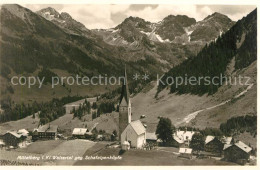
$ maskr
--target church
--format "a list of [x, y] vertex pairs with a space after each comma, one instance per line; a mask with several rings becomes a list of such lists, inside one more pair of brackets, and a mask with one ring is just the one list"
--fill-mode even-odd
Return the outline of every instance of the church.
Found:
[[131, 103], [127, 80], [126, 68], [124, 74], [125, 80], [123, 84], [119, 103], [119, 136], [121, 144], [129, 143], [131, 148], [142, 148], [146, 142], [146, 130], [140, 120], [132, 121], [131, 118], [132, 114], [131, 109]]

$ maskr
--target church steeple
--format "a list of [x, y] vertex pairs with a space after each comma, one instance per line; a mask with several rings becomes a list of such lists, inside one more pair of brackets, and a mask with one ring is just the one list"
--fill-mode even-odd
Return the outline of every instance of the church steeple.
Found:
[[126, 66], [125, 68], [124, 77], [124, 81], [122, 87], [120, 99], [119, 104], [120, 105], [123, 99], [125, 100], [128, 105], [129, 101], [129, 95], [128, 84], [127, 79]]
[[131, 115], [132, 115], [131, 111], [131, 107], [130, 94], [129, 94], [127, 78], [126, 68], [125, 67], [124, 76], [124, 81], [122, 85], [122, 89], [120, 98], [119, 103], [119, 136], [121, 139], [121, 134], [127, 126], [131, 121]]

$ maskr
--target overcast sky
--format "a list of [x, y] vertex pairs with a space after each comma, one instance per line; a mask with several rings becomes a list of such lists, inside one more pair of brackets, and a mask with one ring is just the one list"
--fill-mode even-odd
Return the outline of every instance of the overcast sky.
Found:
[[226, 5], [139, 5], [100, 5], [96, 4], [92, 5], [86, 5], [82, 4], [76, 5], [64, 4], [66, 5], [44, 4], [39, 5], [22, 5], [34, 11], [36, 11], [48, 7], [53, 7], [59, 12], [66, 12], [70, 14], [73, 18], [82, 23], [89, 29], [100, 28], [112, 28], [119, 24], [126, 18], [130, 16], [134, 16], [142, 18], [148, 21], [155, 22], [161, 21], [165, 17], [171, 14], [174, 15], [186, 15], [194, 18], [198, 21], [215, 12], [218, 12], [226, 15], [233, 20], [236, 21], [247, 15], [249, 13], [256, 8], [256, 6]]

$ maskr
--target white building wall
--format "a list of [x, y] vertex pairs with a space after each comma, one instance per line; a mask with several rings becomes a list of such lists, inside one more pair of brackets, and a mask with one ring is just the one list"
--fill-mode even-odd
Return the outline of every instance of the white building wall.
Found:
[[142, 148], [143, 144], [147, 143], [146, 142], [146, 140], [145, 133], [138, 136], [132, 127], [132, 126], [129, 125], [123, 132], [121, 135], [121, 142], [122, 144], [125, 140], [129, 141], [129, 142], [132, 148], [133, 147], [138, 148]]
[[145, 135], [147, 134], [144, 133], [140, 135], [139, 135], [137, 139], [137, 148], [142, 148], [145, 143], [146, 143], [146, 139]]
[[122, 143], [126, 140], [131, 142], [131, 146], [136, 145], [135, 138], [136, 140], [137, 136], [135, 132], [131, 126], [129, 125], [128, 125], [121, 135], [121, 143]]

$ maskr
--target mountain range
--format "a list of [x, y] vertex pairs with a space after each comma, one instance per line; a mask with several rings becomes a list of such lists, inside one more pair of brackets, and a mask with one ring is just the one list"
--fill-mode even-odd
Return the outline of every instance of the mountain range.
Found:
[[[133, 73], [149, 73], [151, 80], [155, 79], [156, 74], [164, 75], [162, 81], [168, 76], [174, 77], [179, 76], [217, 76], [221, 74], [229, 76], [233, 79], [241, 75], [250, 77], [251, 86], [232, 85], [221, 86], [217, 85], [201, 86], [175, 86], [159, 84], [158, 89], [155, 82], [150, 83], [138, 94], [131, 96], [133, 104], [133, 119], [139, 119], [141, 115], [148, 115], [141, 121], [148, 125], [148, 132], [154, 132], [158, 121], [158, 116], [169, 117], [175, 125], [188, 125], [200, 128], [211, 127], [218, 128], [220, 124], [235, 116], [257, 115], [256, 105], [257, 75], [257, 38], [257, 10], [253, 11], [245, 17], [236, 22], [221, 13], [214, 13], [199, 21], [184, 15], [169, 15], [159, 22], [153, 23], [138, 17], [128, 17], [121, 23], [113, 28], [107, 29], [89, 29], [65, 12], [60, 13], [53, 8], [47, 8], [34, 12], [19, 5], [2, 5], [0, 16], [1, 38], [0, 36], [1, 50], [0, 71], [1, 101], [10, 97], [15, 103], [38, 101], [36, 102], [47, 101], [69, 95], [96, 96], [118, 87], [102, 86], [58, 86], [53, 90], [49, 84], [44, 84], [42, 88], [30, 88], [19, 86], [12, 86], [9, 79], [13, 76], [51, 76], [56, 75], [60, 76], [81, 75], [93, 76], [98, 74], [105, 75], [123, 75], [125, 64], [130, 84]], [[97, 129], [110, 128], [115, 119], [111, 116], [105, 118], [99, 119]], [[105, 94], [104, 100], [116, 100], [117, 94]], [[81, 121], [74, 119], [79, 122], [77, 126], [83, 125]], [[70, 122], [65, 115], [63, 120]], [[138, 82], [134, 86], [144, 85]], [[114, 119], [109, 122], [105, 119]]]
[[166, 17], [161, 21], [156, 23], [152, 23], [143, 19], [136, 17], [131, 17], [127, 18], [120, 24], [114, 28], [110, 29], [96, 29], [95, 32], [103, 37], [104, 41], [110, 44], [121, 46], [127, 46], [134, 47], [139, 45], [141, 37], [147, 36], [150, 41], [157, 42], [166, 43], [187, 44], [198, 43], [204, 44], [210, 41], [214, 40], [224, 32], [225, 32], [236, 23], [226, 16], [222, 14], [218, 13], [213, 13], [201, 21], [197, 22], [194, 18], [190, 18], [185, 15], [170, 15]]
[[[255, 10], [244, 18], [238, 21], [235, 25], [222, 35], [215, 41], [211, 42], [204, 47], [195, 57], [192, 57], [167, 72], [162, 79], [165, 82], [168, 76], [175, 77], [179, 76], [184, 77], [198, 77], [210, 77], [211, 79], [214, 77], [220, 77], [220, 75], [227, 75], [227, 67], [232, 59], [234, 63], [234, 69], [233, 67], [232, 72], [243, 69], [247, 67], [254, 62], [257, 58], [257, 22], [256, 15], [257, 11]], [[201, 95], [206, 93], [210, 94], [214, 94], [218, 89], [220, 87], [223, 80], [220, 78], [213, 84], [205, 85], [203, 83], [196, 85], [182, 85], [176, 88], [175, 84], [171, 86], [171, 92], [177, 92], [181, 94], [186, 93], [199, 94]], [[165, 83], [160, 83], [158, 90], [166, 87]]]
[[[127, 65], [128, 74], [148, 72], [155, 77], [157, 73], [161, 74], [169, 69], [173, 66], [177, 65], [189, 58], [196, 55], [205, 44], [216, 39], [222, 33], [228, 30], [235, 23], [225, 15], [215, 13], [198, 22], [193, 18], [186, 16], [177, 15], [177, 16], [170, 15], [164, 18], [161, 22], [153, 23], [137, 17], [128, 17], [120, 24], [114, 28], [108, 29], [96, 29], [92, 30], [88, 29], [81, 23], [72, 18], [69, 14], [64, 12], [60, 13], [53, 8], [47, 8], [34, 12], [19, 5], [11, 4], [13, 5], [2, 5], [1, 13], [1, 76], [3, 87], [2, 91], [4, 92], [10, 85], [7, 80], [13, 75], [18, 74], [27, 74], [38, 75], [43, 69], [47, 70], [50, 75], [75, 75], [75, 74], [92, 76], [97, 74], [120, 75], [123, 73], [122, 63]], [[72, 94], [77, 94], [82, 92], [77, 91], [77, 93], [72, 86]], [[63, 89], [63, 93], [67, 95], [70, 93]], [[14, 89], [14, 95], [19, 89]], [[202, 31], [206, 30], [207, 34]]]

